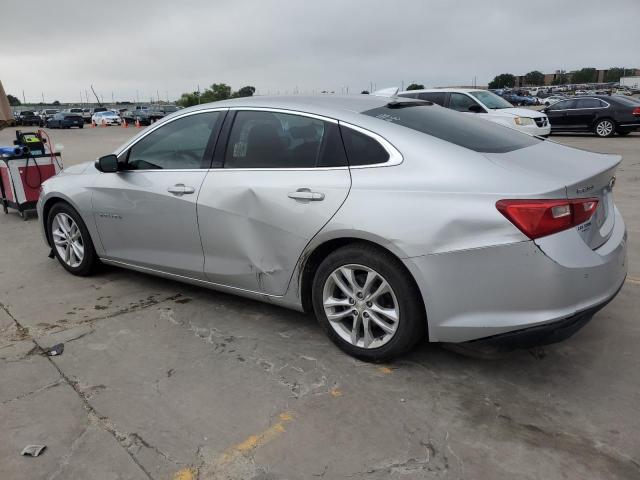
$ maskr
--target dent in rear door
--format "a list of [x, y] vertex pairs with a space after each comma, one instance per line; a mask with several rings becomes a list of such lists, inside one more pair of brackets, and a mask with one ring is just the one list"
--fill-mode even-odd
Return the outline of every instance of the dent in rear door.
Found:
[[[331, 170], [214, 170], [207, 175], [198, 200], [198, 218], [205, 257], [204, 269], [208, 280], [218, 284], [274, 295], [283, 295], [296, 264], [304, 248], [320, 229], [329, 221], [345, 200], [350, 187], [350, 176], [348, 168]], [[308, 201], [290, 198], [289, 194], [303, 188], [325, 195], [323, 201]]]
[[[352, 178], [345, 162], [334, 167], [299, 167], [309, 152], [305, 147], [318, 148], [317, 142], [321, 143], [319, 158], [326, 158], [327, 147], [330, 138], [339, 139], [337, 124], [313, 118], [307, 126], [299, 118], [309, 118], [302, 114], [262, 111], [240, 111], [234, 120], [229, 136], [225, 162], [226, 167], [211, 170], [203, 183], [198, 201], [198, 219], [205, 259], [204, 270], [207, 279], [213, 283], [271, 295], [283, 295], [299, 258], [307, 244], [338, 210], [348, 195]], [[281, 168], [278, 158], [287, 158], [281, 163], [294, 168]], [[339, 146], [344, 157], [344, 150], [340, 139]], [[321, 141], [317, 138], [319, 130], [323, 136]], [[267, 164], [271, 168], [256, 168]], [[218, 150], [214, 162], [218, 161]]]

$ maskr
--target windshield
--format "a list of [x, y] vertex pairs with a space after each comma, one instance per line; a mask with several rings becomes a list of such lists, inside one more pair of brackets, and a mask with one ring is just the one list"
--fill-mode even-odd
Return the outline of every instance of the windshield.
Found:
[[484, 104], [487, 108], [492, 109], [496, 109], [513, 108], [513, 105], [501, 97], [491, 92], [490, 91], [479, 91], [474, 91], [470, 92], [470, 94]]
[[541, 140], [518, 131], [437, 106], [420, 104], [412, 101], [404, 104], [389, 104], [385, 106], [362, 112], [363, 114], [412, 129], [468, 149], [484, 153], [503, 153], [538, 144]]
[[174, 106], [166, 106], [162, 109], [166, 112], [174, 112], [178, 110], [178, 108]]

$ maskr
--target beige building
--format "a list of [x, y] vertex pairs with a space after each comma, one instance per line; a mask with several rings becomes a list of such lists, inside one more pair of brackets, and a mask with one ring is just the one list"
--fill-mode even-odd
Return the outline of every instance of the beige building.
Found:
[[[559, 70], [554, 73], [548, 73], [544, 74], [544, 85], [547, 86], [553, 85], [554, 80], [561, 75], [562, 72]], [[597, 74], [596, 83], [605, 83], [605, 79], [608, 69], [598, 69]], [[524, 80], [524, 75], [516, 76], [516, 82], [515, 86], [518, 87], [528, 86]], [[634, 68], [626, 69], [625, 76], [629, 76], [640, 75], [640, 69]], [[565, 72], [566, 75], [570, 76], [572, 72]]]

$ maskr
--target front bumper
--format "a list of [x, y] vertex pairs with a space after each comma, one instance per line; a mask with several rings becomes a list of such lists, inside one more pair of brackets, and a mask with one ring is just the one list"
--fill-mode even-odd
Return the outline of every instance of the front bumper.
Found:
[[[576, 232], [568, 231], [547, 237], [545, 242], [528, 241], [403, 259], [416, 280], [421, 291], [426, 309], [430, 341], [456, 343], [485, 338], [525, 329], [546, 325], [570, 318], [597, 307], [612, 299], [625, 280], [627, 270], [626, 257], [626, 227], [617, 209], [614, 229], [606, 243], [592, 251], [579, 237]], [[572, 248], [555, 248], [559, 243]]]

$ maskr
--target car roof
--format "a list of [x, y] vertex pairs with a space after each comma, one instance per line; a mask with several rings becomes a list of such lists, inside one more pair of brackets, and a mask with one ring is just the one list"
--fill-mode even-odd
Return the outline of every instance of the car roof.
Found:
[[467, 93], [479, 91], [489, 91], [484, 89], [478, 88], [458, 88], [448, 87], [446, 88], [433, 88], [429, 89], [409, 90], [401, 92], [400, 93], [416, 93], [429, 92], [427, 93], [435, 92], [458, 93]]
[[217, 107], [275, 108], [276, 109], [291, 110], [321, 115], [331, 118], [347, 120], [357, 114], [386, 105], [392, 101], [409, 101], [405, 98], [385, 97], [364, 94], [358, 95], [336, 95], [328, 94], [313, 96], [253, 96], [227, 100], [194, 106], [187, 109], [179, 110], [180, 115], [193, 111], [202, 110]]

